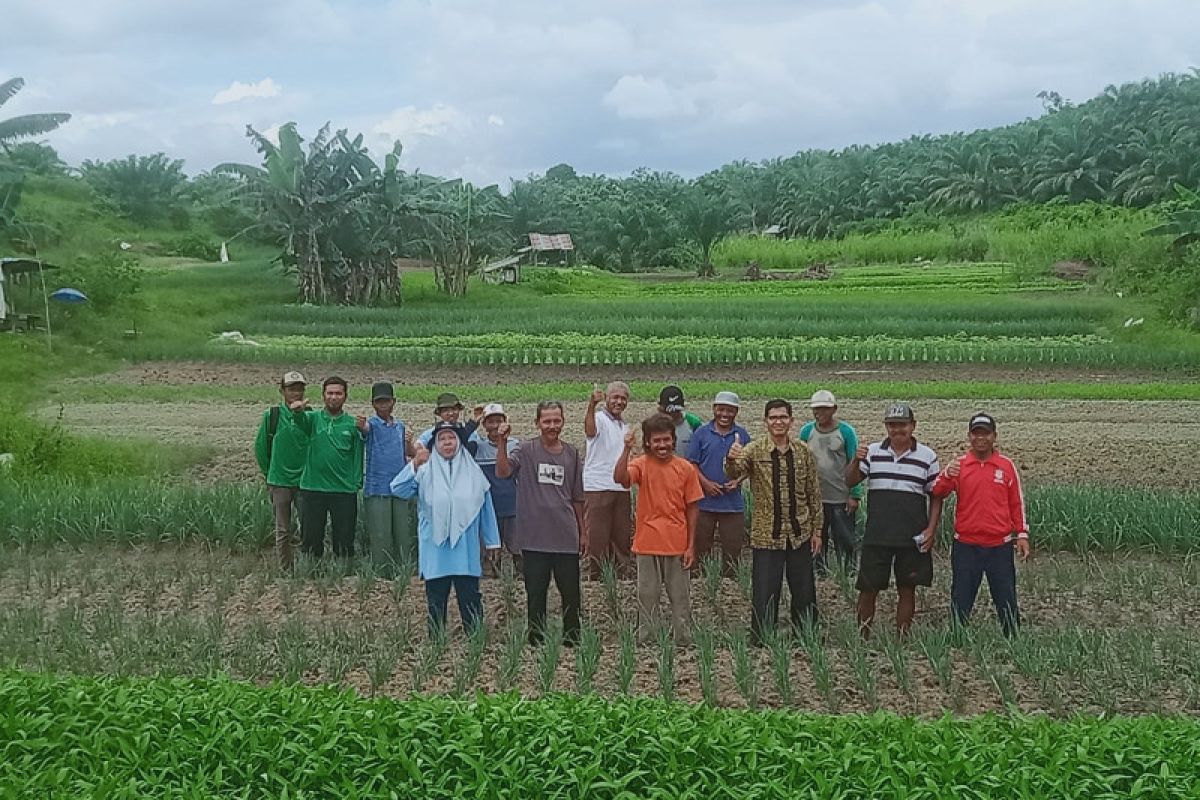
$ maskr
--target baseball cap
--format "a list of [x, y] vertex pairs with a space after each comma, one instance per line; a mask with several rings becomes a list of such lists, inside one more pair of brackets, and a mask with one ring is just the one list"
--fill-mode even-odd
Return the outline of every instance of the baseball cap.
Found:
[[905, 403], [897, 403], [888, 407], [883, 418], [885, 422], [894, 421], [911, 421], [915, 422], [915, 416], [910, 406]]
[[972, 431], [978, 428], [982, 427], [986, 428], [992, 432], [995, 432], [997, 428], [994, 418], [989, 414], [982, 412], [977, 412], [970, 420], [968, 430]]
[[288, 386], [298, 384], [307, 384], [305, 377], [299, 371], [288, 371], [283, 376], [281, 382], [283, 386]]
[[837, 404], [833, 393], [827, 390], [819, 390], [813, 394], [810, 400], [810, 408], [820, 408], [835, 407]]
[[713, 401], [713, 405], [728, 405], [736, 408], [740, 408], [740, 398], [735, 392], [729, 391], [719, 391], [716, 395]]
[[455, 408], [462, 409], [463, 406], [457, 395], [453, 393], [446, 392], [438, 395], [437, 399], [436, 410], [447, 408]]
[[494, 415], [507, 416], [502, 405], [498, 403], [490, 403], [485, 406], [483, 410], [483, 419]]
[[685, 399], [682, 390], [676, 386], [671, 385], [663, 388], [660, 393], [659, 398], [659, 404], [666, 413], [684, 410], [685, 405]]
[[393, 385], [388, 382], [375, 382], [372, 387], [371, 396], [372, 402], [381, 399], [394, 399]]

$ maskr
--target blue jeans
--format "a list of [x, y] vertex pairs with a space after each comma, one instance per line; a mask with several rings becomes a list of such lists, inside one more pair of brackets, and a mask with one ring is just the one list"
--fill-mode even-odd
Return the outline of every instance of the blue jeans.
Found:
[[1002, 630], [1006, 636], [1013, 636], [1019, 627], [1020, 619], [1016, 591], [1016, 574], [1014, 558], [1014, 546], [1012, 542], [992, 547], [968, 544], [955, 540], [952, 545], [951, 560], [952, 571], [951, 602], [952, 617], [956, 623], [962, 624], [966, 622], [971, 612], [983, 577], [987, 576], [989, 590], [994, 603]]
[[468, 634], [477, 626], [482, 623], [483, 617], [482, 599], [479, 587], [479, 578], [474, 576], [454, 575], [425, 580], [425, 585], [428, 613], [428, 624], [431, 635], [438, 629], [444, 627], [446, 623], [450, 591], [454, 589], [464, 630]]
[[856, 562], [857, 541], [855, 519], [847, 510], [845, 503], [823, 503], [824, 520], [822, 530], [823, 548], [816, 558], [814, 566], [817, 573], [824, 576], [827, 572], [827, 559], [831, 550], [836, 551], [845, 572], [853, 572]]

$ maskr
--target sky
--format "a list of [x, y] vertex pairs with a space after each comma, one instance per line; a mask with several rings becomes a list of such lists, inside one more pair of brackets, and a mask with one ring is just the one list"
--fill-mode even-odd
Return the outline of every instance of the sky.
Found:
[[0, 50], [0, 80], [20, 75], [27, 86], [0, 109], [0, 117], [64, 110], [74, 118], [44, 139], [69, 163], [165, 151], [193, 174], [227, 161], [258, 163], [258, 155], [245, 135], [247, 124], [267, 133], [292, 120], [308, 138], [325, 122], [361, 135], [379, 157], [400, 140], [406, 169], [504, 186], [565, 161], [582, 173], [624, 175], [641, 166], [696, 176], [730, 161], [774, 158], [810, 148], [835, 148], [1007, 124], [1042, 113], [1038, 92], [1050, 89], [1073, 101], [1087, 100], [1106, 86], [1200, 67], [1200, 3], [1195, 0], [739, 0], [612, 0], [602, 3], [555, 0], [251, 0], [7, 0], [5, 44]]

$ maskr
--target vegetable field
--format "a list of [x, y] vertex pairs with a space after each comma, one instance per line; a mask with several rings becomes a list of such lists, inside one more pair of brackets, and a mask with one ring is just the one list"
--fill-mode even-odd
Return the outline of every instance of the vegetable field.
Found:
[[499, 797], [791, 797], [961, 798], [1085, 796], [1097, 799], [1195, 796], [1200, 790], [1195, 768], [1199, 727], [1186, 719], [1049, 719], [992, 717], [924, 722], [879, 715], [835, 718], [764, 713], [739, 714], [651, 701], [606, 702], [589, 697], [556, 697], [530, 702], [511, 695], [481, 699], [363, 700], [343, 692], [275, 686], [260, 690], [223, 680], [98, 680], [9, 674], [0, 676], [0, 728], [7, 743], [0, 784], [23, 787], [36, 796], [169, 797]]

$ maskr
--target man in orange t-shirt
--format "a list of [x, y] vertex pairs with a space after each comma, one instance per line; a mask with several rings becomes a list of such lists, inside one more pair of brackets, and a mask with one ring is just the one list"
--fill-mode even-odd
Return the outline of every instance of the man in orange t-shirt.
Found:
[[663, 414], [657, 414], [642, 422], [643, 447], [646, 454], [630, 461], [629, 457], [635, 441], [633, 430], [626, 434], [623, 451], [614, 468], [613, 481], [625, 487], [639, 485], [632, 550], [636, 557], [639, 609], [639, 640], [646, 644], [662, 623], [659, 602], [664, 587], [671, 607], [672, 630], [676, 644], [688, 645], [692, 639], [688, 572], [695, 563], [694, 540], [699, 513], [698, 502], [704, 496], [695, 465], [675, 453], [676, 436], [674, 420]]

